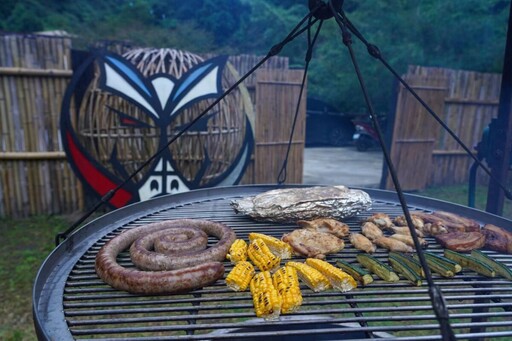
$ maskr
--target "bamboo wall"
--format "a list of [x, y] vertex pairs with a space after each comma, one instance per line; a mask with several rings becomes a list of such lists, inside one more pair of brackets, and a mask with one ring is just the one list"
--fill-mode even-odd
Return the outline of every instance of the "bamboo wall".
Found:
[[63, 213], [75, 211], [83, 207], [83, 198], [82, 187], [68, 166], [59, 138], [58, 126], [61, 101], [71, 74], [70, 51], [71, 41], [67, 38], [19, 35], [0, 35], [0, 216], [24, 216], [45, 213]]
[[[497, 114], [498, 110], [501, 79], [501, 74], [482, 73], [460, 70], [414, 66], [410, 66], [406, 77], [418, 79], [415, 85], [423, 84], [423, 91], [437, 91], [427, 85], [436, 79], [445, 79], [445, 95], [440, 97], [438, 102], [426, 102], [440, 110], [435, 112], [464, 143], [472, 150], [481, 139], [483, 130]], [[469, 171], [473, 161], [457, 143], [437, 122], [434, 126], [435, 132], [430, 133], [434, 137], [432, 149], [428, 156], [429, 160], [427, 181], [421, 186], [417, 184], [410, 189], [421, 189], [425, 187], [468, 183]], [[402, 117], [398, 123], [405, 129], [415, 124], [415, 117], [418, 113], [414, 100], [411, 102], [397, 101], [396, 117]], [[417, 173], [423, 170], [415, 168], [410, 168], [402, 176], [401, 180], [414, 182]], [[478, 182], [484, 183], [488, 180], [481, 169], [478, 174]], [[397, 135], [393, 135], [391, 146], [396, 145]], [[423, 152], [418, 149], [415, 153]]]
[[[54, 36], [3, 34], [0, 38], [0, 216], [19, 217], [38, 214], [64, 214], [83, 210], [88, 203], [81, 184], [68, 165], [59, 136], [59, 122], [62, 98], [72, 74], [71, 57], [72, 39]], [[284, 157], [284, 142], [288, 140], [298, 92], [297, 82], [303, 72], [288, 69], [288, 59], [283, 57], [273, 57], [264, 64], [258, 72], [250, 76], [245, 82], [256, 111], [255, 127], [256, 133], [256, 149], [242, 182], [243, 184], [260, 183], [277, 183], [276, 169], [280, 166]], [[302, 179], [304, 138], [305, 101], [303, 101], [288, 165], [287, 183], [300, 183]], [[228, 58], [240, 75], [244, 74], [262, 59], [256, 56], [242, 55]], [[130, 47], [117, 42], [110, 50], [120, 53]], [[270, 90], [273, 97], [268, 104], [262, 103]], [[275, 92], [277, 81], [281, 83], [282, 89]], [[281, 119], [279, 125], [266, 121]], [[279, 116], [274, 109], [277, 105]]]

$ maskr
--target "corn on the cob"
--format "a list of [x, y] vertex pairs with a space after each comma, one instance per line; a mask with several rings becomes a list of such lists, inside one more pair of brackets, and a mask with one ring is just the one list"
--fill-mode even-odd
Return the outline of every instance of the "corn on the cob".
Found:
[[273, 270], [278, 267], [281, 260], [280, 257], [273, 254], [263, 240], [259, 239], [255, 239], [250, 242], [248, 248], [247, 253], [251, 261], [262, 271], [269, 271]]
[[235, 291], [245, 291], [249, 285], [252, 279], [255, 274], [255, 270], [253, 265], [247, 261], [239, 261], [235, 266], [230, 272], [226, 278], [226, 285], [230, 288]]
[[331, 288], [329, 280], [321, 273], [315, 269], [308, 265], [298, 262], [290, 261], [286, 263], [286, 266], [292, 267], [297, 270], [297, 274], [301, 281], [303, 281], [309, 288], [315, 292], [319, 292]]
[[283, 266], [274, 273], [272, 278], [273, 278], [274, 287], [276, 288], [281, 299], [281, 314], [291, 313], [297, 310], [301, 306], [302, 302], [302, 296], [299, 285], [297, 273], [296, 269], [292, 267], [288, 266]]
[[351, 290], [357, 287], [357, 283], [354, 278], [340, 269], [336, 267], [325, 261], [318, 259], [308, 258], [306, 260], [306, 264], [314, 268], [320, 272], [329, 279], [329, 281], [334, 288], [344, 292]]
[[251, 281], [250, 288], [253, 299], [254, 309], [257, 317], [261, 317], [267, 320], [273, 320], [279, 317], [281, 309], [281, 299], [275, 287], [274, 287], [271, 275], [269, 271], [263, 271], [255, 275]]
[[227, 255], [226, 258], [230, 260], [232, 264], [233, 263], [235, 264], [238, 262], [247, 260], [247, 243], [242, 239], [236, 239], [231, 246]]
[[261, 239], [269, 248], [271, 252], [282, 259], [290, 259], [293, 253], [293, 249], [291, 245], [278, 239], [274, 237], [259, 233], [249, 233], [249, 240], [252, 241], [255, 239]]

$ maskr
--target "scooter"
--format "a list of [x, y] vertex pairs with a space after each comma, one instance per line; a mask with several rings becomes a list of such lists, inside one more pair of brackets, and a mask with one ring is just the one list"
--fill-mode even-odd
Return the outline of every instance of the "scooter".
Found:
[[371, 148], [375, 147], [379, 145], [378, 135], [371, 122], [358, 120], [352, 120], [355, 127], [355, 132], [353, 135], [353, 141], [355, 146], [358, 151], [362, 152], [366, 151]]

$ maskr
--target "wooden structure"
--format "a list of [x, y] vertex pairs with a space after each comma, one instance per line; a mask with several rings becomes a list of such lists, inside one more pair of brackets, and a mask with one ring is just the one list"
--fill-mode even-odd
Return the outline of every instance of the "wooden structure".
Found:
[[[390, 147], [391, 156], [399, 175], [399, 179], [404, 190], [420, 190], [430, 186], [434, 186], [467, 183], [470, 165], [474, 162], [448, 133], [443, 129], [401, 84], [398, 90], [393, 131]], [[500, 90], [500, 74], [495, 74], [416, 66], [411, 66], [404, 78], [411, 86], [468, 147], [473, 148], [480, 141], [483, 130], [497, 114]], [[385, 180], [385, 188], [393, 188], [391, 180], [388, 176]], [[486, 181], [486, 177], [480, 175], [480, 182]]]
[[[38, 214], [63, 214], [82, 210], [86, 207], [85, 194], [81, 184], [69, 167], [59, 138], [59, 121], [62, 98], [72, 74], [71, 60], [72, 38], [54, 36], [5, 34], [0, 36], [0, 216], [19, 217]], [[288, 70], [288, 59], [284, 57], [273, 57], [254, 74], [245, 81], [255, 112], [255, 140], [256, 146], [251, 163], [242, 180], [242, 184], [265, 183], [276, 183], [288, 141], [303, 70]], [[305, 99], [301, 104], [290, 155], [286, 183], [302, 183], [305, 112]], [[244, 74], [260, 61], [262, 57], [242, 55], [229, 57], [229, 61], [240, 75]], [[115, 52], [126, 52], [125, 48], [115, 43]]]

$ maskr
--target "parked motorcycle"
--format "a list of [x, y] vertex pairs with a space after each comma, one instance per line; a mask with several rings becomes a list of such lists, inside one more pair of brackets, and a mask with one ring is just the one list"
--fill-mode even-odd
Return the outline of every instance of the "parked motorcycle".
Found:
[[[355, 127], [355, 132], [353, 135], [353, 141], [355, 146], [358, 151], [362, 152], [366, 151], [371, 148], [379, 146], [379, 141], [377, 133], [373, 126], [372, 122], [368, 120], [354, 119], [353, 123]], [[385, 126], [382, 123], [381, 126]]]

